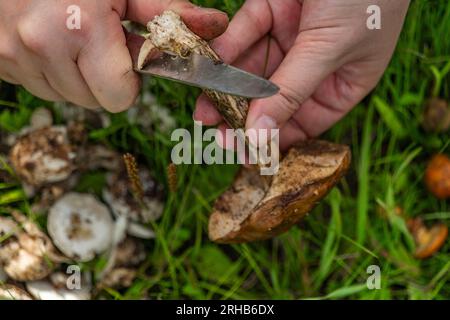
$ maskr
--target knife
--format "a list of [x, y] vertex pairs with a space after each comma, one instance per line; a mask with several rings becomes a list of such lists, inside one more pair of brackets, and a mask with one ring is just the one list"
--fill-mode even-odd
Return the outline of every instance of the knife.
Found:
[[222, 63], [216, 63], [212, 60], [208, 58], [195, 53], [190, 54], [188, 57], [182, 57], [171, 55], [167, 53], [162, 53], [158, 58], [150, 60], [143, 69], [139, 70], [135, 68], [137, 72], [171, 80], [178, 82], [205, 89], [209, 89], [228, 94], [248, 98], [264, 98], [272, 96], [279, 92], [279, 87], [268, 80], [226, 64]]

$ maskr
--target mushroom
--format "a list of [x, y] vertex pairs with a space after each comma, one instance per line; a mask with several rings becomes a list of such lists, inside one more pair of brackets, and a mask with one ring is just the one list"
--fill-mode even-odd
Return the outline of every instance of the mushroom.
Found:
[[124, 239], [128, 222], [126, 216], [120, 216], [116, 221], [112, 248], [109, 254], [109, 257], [105, 267], [99, 275], [99, 282], [97, 286], [98, 290], [107, 287], [113, 288], [118, 287], [126, 287], [130, 286], [136, 275], [135, 267], [145, 260], [146, 255], [144, 247], [142, 243], [133, 238], [128, 237]]
[[32, 130], [36, 130], [52, 126], [53, 122], [53, 117], [52, 113], [48, 109], [44, 107], [40, 107], [33, 112], [31, 117], [30, 120], [30, 129]]
[[115, 268], [106, 274], [102, 281], [97, 285], [97, 289], [110, 288], [126, 288], [130, 287], [133, 283], [134, 279], [136, 278], [137, 272], [136, 270], [129, 268]]
[[0, 235], [7, 238], [0, 244], [0, 266], [2, 266], [6, 274], [11, 278], [18, 281], [27, 281], [38, 280], [47, 277], [58, 263], [67, 261], [56, 251], [49, 238], [31, 221], [24, 216], [17, 212], [13, 212], [15, 220], [22, 225], [23, 231], [15, 221], [9, 218], [2, 218], [0, 221]]
[[408, 227], [414, 238], [416, 243], [416, 250], [414, 256], [419, 259], [425, 259], [430, 257], [434, 255], [445, 243], [448, 236], [448, 227], [443, 224], [437, 224], [428, 229], [420, 218], [416, 218], [408, 220]]
[[7, 284], [4, 285], [0, 284], [0, 300], [32, 300], [32, 297], [24, 290], [18, 287], [13, 285]]
[[89, 275], [83, 277], [80, 289], [69, 289], [67, 286], [69, 276], [63, 273], [59, 272], [51, 275], [49, 279], [38, 281], [26, 282], [26, 290], [36, 299], [43, 300], [90, 300], [92, 287]]
[[55, 127], [57, 126], [39, 129], [31, 132], [19, 138], [10, 151], [10, 161], [16, 172], [23, 181], [33, 186], [39, 186], [62, 181], [68, 178], [75, 169], [73, 162], [75, 155], [68, 140], [66, 127]]
[[134, 107], [129, 109], [127, 113], [127, 117], [131, 124], [132, 123], [138, 125], [142, 128], [143, 132], [147, 134], [153, 134], [153, 128], [157, 127], [160, 132], [169, 133], [176, 127], [176, 120], [171, 114], [169, 109], [158, 105], [155, 97], [149, 92], [144, 92], [138, 101], [140, 101]]
[[162, 187], [153, 179], [150, 172], [147, 169], [141, 168], [138, 171], [139, 178], [142, 183], [143, 194], [141, 199], [137, 199], [129, 187], [129, 179], [125, 170], [114, 173], [107, 174], [107, 186], [103, 192], [103, 198], [110, 207], [113, 213], [116, 217], [125, 216], [129, 220], [128, 231], [130, 235], [145, 239], [149, 239], [154, 238], [154, 232], [142, 224], [147, 224], [160, 218], [164, 209], [164, 204], [162, 201], [163, 191]]
[[322, 141], [314, 141], [310, 140], [299, 144], [293, 147], [281, 161], [279, 172], [273, 176], [269, 183], [265, 178], [259, 175], [259, 170], [243, 168], [235, 180], [233, 186], [218, 199], [214, 207], [209, 223], [209, 235], [211, 240], [220, 243], [235, 243], [262, 240], [274, 237], [286, 231], [301, 220], [338, 182], [348, 170], [351, 159], [351, 153], [347, 146], [338, 145]]
[[122, 165], [122, 160], [119, 154], [115, 151], [110, 149], [105, 146], [96, 144], [94, 145], [88, 145], [80, 149], [78, 153], [76, 162], [78, 167], [82, 170], [93, 170], [104, 169], [110, 171], [117, 171], [121, 169]]
[[447, 131], [450, 127], [450, 108], [445, 100], [437, 98], [433, 98], [428, 100], [425, 106], [423, 117], [423, 125], [424, 129], [430, 132], [442, 133]]
[[121, 242], [117, 248], [115, 259], [115, 266], [120, 267], [136, 267], [145, 260], [146, 256], [145, 249], [143, 243], [134, 238], [128, 237], [123, 241]]
[[4, 269], [0, 267], [0, 284], [5, 282], [8, 278], [8, 277], [4, 270], [2, 270]]
[[106, 251], [111, 246], [113, 229], [113, 220], [107, 207], [90, 194], [68, 193], [57, 201], [50, 209], [47, 224], [48, 231], [55, 245], [67, 256], [77, 261], [83, 262], [92, 260], [96, 255]]
[[425, 182], [427, 187], [429, 191], [433, 194], [439, 199], [446, 199], [450, 197], [450, 159], [446, 155], [442, 154], [436, 154], [431, 160], [427, 167], [425, 174]]

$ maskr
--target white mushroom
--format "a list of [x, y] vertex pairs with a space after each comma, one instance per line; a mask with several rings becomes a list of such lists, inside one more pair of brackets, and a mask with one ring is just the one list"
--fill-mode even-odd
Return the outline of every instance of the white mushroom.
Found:
[[24, 290], [16, 286], [7, 284], [8, 285], [0, 285], [0, 300], [32, 300], [32, 297]]
[[57, 263], [64, 261], [64, 258], [57, 253], [50, 240], [35, 224], [19, 213], [15, 212], [13, 214], [16, 221], [22, 224], [23, 230], [19, 228], [17, 223], [13, 220], [9, 218], [2, 218], [0, 221], [0, 235], [3, 235], [4, 241], [1, 242], [0, 249], [0, 266], [2, 266], [6, 274], [11, 278], [18, 281], [29, 281], [42, 279], [49, 275]]
[[26, 289], [35, 299], [44, 300], [90, 300], [92, 287], [89, 275], [84, 277], [83, 277], [80, 288], [76, 288], [72, 289], [68, 287], [68, 275], [61, 273], [56, 273], [51, 275], [49, 279], [45, 280], [28, 282], [26, 284]]
[[0, 262], [4, 264], [4, 269], [8, 276], [18, 281], [27, 281], [45, 278], [52, 271], [52, 265], [39, 256], [25, 250], [16, 242], [11, 242], [4, 246], [0, 250]]
[[119, 267], [136, 267], [145, 260], [146, 256], [145, 248], [142, 242], [140, 242], [134, 238], [128, 237], [118, 245], [116, 256], [115, 265]]
[[122, 163], [122, 158], [117, 152], [110, 149], [105, 146], [101, 145], [88, 145], [85, 147], [80, 149], [78, 154], [77, 161], [79, 163], [79, 167], [83, 170], [92, 170], [105, 169], [111, 171], [117, 171], [121, 169]]
[[107, 207], [91, 195], [74, 193], [68, 193], [57, 201], [51, 208], [49, 214], [47, 224], [48, 231], [55, 245], [67, 256], [77, 261], [91, 261], [96, 255], [106, 251], [112, 245], [112, 236], [114, 228], [112, 218]]
[[55, 127], [57, 126], [39, 129], [31, 132], [21, 137], [12, 148], [10, 154], [10, 161], [16, 172], [25, 182], [34, 186], [39, 186], [62, 181], [68, 178], [75, 168], [73, 162], [75, 155], [68, 140], [66, 127]]
[[32, 114], [30, 121], [30, 126], [31, 130], [36, 130], [41, 129], [46, 127], [50, 127], [53, 123], [53, 117], [51, 112], [47, 108], [43, 107], [36, 109]]
[[140, 126], [146, 134], [150, 134], [153, 132], [153, 128], [158, 128], [158, 131], [165, 133], [171, 132], [176, 126], [176, 121], [169, 109], [158, 104], [156, 99], [149, 91], [143, 93], [137, 104], [128, 110], [127, 117], [130, 123], [136, 124]]
[[104, 199], [111, 208], [113, 213], [116, 217], [125, 216], [129, 219], [128, 229], [128, 233], [133, 236], [145, 239], [155, 238], [154, 231], [143, 225], [159, 219], [164, 210], [164, 204], [161, 199], [162, 197], [162, 187], [156, 183], [148, 170], [142, 169], [138, 171], [144, 194], [141, 202], [136, 200], [129, 187], [129, 181], [126, 172], [110, 173], [107, 177], [107, 188], [104, 189], [103, 194]]

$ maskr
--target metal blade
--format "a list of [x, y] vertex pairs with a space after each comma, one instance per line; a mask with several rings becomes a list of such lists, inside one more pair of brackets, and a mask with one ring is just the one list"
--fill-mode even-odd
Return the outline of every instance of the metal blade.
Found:
[[141, 70], [136, 70], [138, 72], [172, 80], [205, 89], [209, 89], [237, 96], [249, 98], [264, 98], [272, 96], [278, 93], [279, 89], [275, 84], [265, 79], [231, 66], [224, 64], [217, 64], [210, 59], [197, 54], [192, 54], [186, 58], [171, 55], [164, 53], [159, 58], [152, 60]]

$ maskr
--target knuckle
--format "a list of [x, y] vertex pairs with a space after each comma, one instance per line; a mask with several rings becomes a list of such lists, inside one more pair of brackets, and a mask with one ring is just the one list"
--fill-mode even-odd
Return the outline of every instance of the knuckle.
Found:
[[94, 21], [98, 20], [98, 17], [94, 17], [90, 10], [84, 10], [82, 15], [81, 18], [79, 28], [71, 30], [69, 31], [76, 33], [77, 36], [83, 40], [87, 40], [90, 39], [92, 32], [96, 22]]
[[292, 114], [296, 112], [301, 105], [305, 101], [306, 97], [302, 96], [302, 94], [297, 90], [295, 90], [287, 86], [282, 86], [281, 85], [279, 94], [281, 98], [281, 100], [280, 107], [284, 110], [290, 114]]

